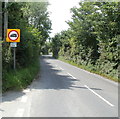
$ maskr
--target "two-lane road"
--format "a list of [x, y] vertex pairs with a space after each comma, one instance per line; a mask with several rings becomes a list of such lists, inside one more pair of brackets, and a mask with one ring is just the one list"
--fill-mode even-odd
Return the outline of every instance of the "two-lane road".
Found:
[[[40, 61], [41, 61], [40, 75], [39, 79], [35, 80], [30, 87], [30, 90], [26, 93], [24, 95], [20, 101], [18, 97], [18, 102], [14, 101], [9, 102], [9, 106], [7, 106], [6, 102], [3, 102], [3, 115], [6, 116], [15, 116], [43, 117], [118, 117], [118, 88], [117, 83], [108, 80], [100, 76], [88, 72], [71, 65], [55, 59], [49, 56], [42, 56]], [[6, 110], [16, 107], [14, 106], [17, 105], [16, 113], [15, 115], [11, 113], [7, 114]], [[4, 99], [6, 97], [3, 97], [3, 101]]]

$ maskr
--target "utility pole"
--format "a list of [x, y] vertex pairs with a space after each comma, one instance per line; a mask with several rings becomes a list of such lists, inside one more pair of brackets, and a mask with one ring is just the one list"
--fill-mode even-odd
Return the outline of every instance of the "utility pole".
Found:
[[7, 9], [6, 11], [7, 7], [8, 0], [5, 0], [4, 5], [4, 10], [5, 8], [4, 15], [4, 41], [6, 41], [6, 34], [8, 26], [8, 13]]
[[[0, 104], [2, 101], [2, 28], [0, 28]], [[2, 2], [0, 2], [0, 26], [2, 26]], [[0, 114], [0, 115], [2, 115], [1, 111]], [[3, 117], [0, 116], [0, 117], [1, 118]]]

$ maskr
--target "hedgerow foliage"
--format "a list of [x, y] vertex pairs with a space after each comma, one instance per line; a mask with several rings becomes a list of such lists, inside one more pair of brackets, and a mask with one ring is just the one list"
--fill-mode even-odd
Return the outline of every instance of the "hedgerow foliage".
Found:
[[[67, 22], [70, 28], [67, 30], [57, 34], [55, 36], [52, 40], [53, 48], [53, 56], [57, 57], [61, 56], [65, 59], [73, 62], [79, 65], [81, 65], [88, 66], [91, 70], [96, 71], [100, 73], [106, 74], [116, 79], [118, 79], [118, 66], [120, 61], [118, 55], [118, 42], [120, 38], [120, 3], [118, 2], [80, 2], [78, 8], [75, 7], [71, 9], [72, 14], [72, 18], [71, 20]], [[56, 48], [55, 50], [55, 46], [57, 46]]]
[[[19, 78], [20, 77], [15, 75], [20, 74], [16, 72], [19, 71], [22, 73], [22, 69], [25, 69], [27, 72], [26, 76], [33, 69], [29, 69], [33, 63], [34, 62], [38, 62], [38, 58], [41, 51], [41, 46], [44, 45], [45, 42], [49, 36], [49, 34], [51, 27], [51, 22], [49, 19], [48, 13], [47, 10], [48, 3], [41, 2], [37, 3], [32, 3], [8, 2], [7, 4], [7, 8], [4, 10], [2, 11], [7, 11], [8, 13], [8, 29], [20, 29], [21, 33], [20, 40], [21, 40], [16, 49], [16, 71], [13, 71], [13, 48], [10, 47], [10, 43], [4, 42], [3, 43], [3, 48], [2, 52], [3, 56], [2, 55], [3, 67], [3, 78], [2, 76], [3, 82], [3, 88], [5, 88], [5, 90], [10, 87], [11, 84], [9, 84], [7, 88], [6, 84], [8, 84], [8, 79], [12, 83], [12, 79], [10, 80], [10, 78], [12, 74], [16, 76], [18, 79], [15, 80], [24, 80], [24, 78], [20, 79]], [[18, 84], [16, 83], [18, 82], [14, 83], [15, 81], [14, 80], [13, 84]], [[11, 73], [11, 71], [15, 72], [15, 73]], [[24, 75], [21, 74], [22, 78]], [[37, 63], [36, 63], [34, 64], [39, 64]], [[24, 70], [23, 73], [25, 73]], [[27, 81], [29, 79], [28, 77]], [[27, 68], [28, 66], [28, 69], [25, 68]], [[9, 74], [10, 71], [10, 76]]]

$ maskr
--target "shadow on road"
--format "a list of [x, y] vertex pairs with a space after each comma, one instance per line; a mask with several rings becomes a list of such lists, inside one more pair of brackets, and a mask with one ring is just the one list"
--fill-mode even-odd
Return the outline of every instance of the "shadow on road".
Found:
[[[73, 90], [73, 88], [88, 89], [85, 87], [78, 87], [76, 84], [77, 81], [81, 82], [79, 81], [81, 80], [75, 79], [74, 79], [70, 76], [67, 74], [66, 73], [66, 72], [61, 70], [53, 64], [55, 59], [50, 56], [42, 56], [41, 59], [41, 69], [40, 73], [41, 75], [37, 80], [33, 82], [32, 88], [35, 89], [52, 89], [56, 90], [67, 89]], [[91, 89], [96, 90], [103, 90], [101, 89], [95, 88], [91, 88]]]
[[13, 92], [15, 91], [10, 91], [8, 92], [3, 94], [2, 98], [2, 102], [7, 102], [15, 100], [23, 96], [24, 95], [26, 94], [21, 91], [19, 91]]
[[74, 85], [77, 80], [78, 79], [73, 79], [69, 76], [64, 73], [52, 64], [51, 63], [49, 60], [53, 60], [51, 61], [55, 60], [55, 59], [49, 56], [42, 56], [41, 59], [41, 70], [40, 72], [41, 76], [37, 80], [33, 82], [33, 84], [32, 88], [37, 89], [52, 89], [56, 90], [65, 89], [71, 89], [72, 85]]
[[0, 109], [0, 112], [3, 112], [5, 110]]
[[[40, 77], [34, 81], [33, 82], [31, 85], [31, 89], [35, 89], [39, 90], [50, 89], [57, 90], [66, 89], [73, 90], [75, 88], [84, 89], [88, 89], [85, 87], [81, 87], [76, 85], [77, 80], [78, 81], [80, 82], [80, 80], [76, 79], [74, 79], [70, 76], [65, 73], [67, 72], [62, 72], [59, 68], [55, 67], [51, 61], [54, 62], [55, 59], [50, 56], [42, 56], [41, 59], [41, 66]], [[2, 102], [7, 102], [15, 100], [23, 96], [24, 95], [25, 95], [27, 94], [21, 91], [15, 91], [17, 92], [11, 91], [9, 91], [11, 92], [4, 93], [2, 97]], [[103, 90], [101, 89], [95, 88], [91, 88], [91, 89], [96, 90]]]

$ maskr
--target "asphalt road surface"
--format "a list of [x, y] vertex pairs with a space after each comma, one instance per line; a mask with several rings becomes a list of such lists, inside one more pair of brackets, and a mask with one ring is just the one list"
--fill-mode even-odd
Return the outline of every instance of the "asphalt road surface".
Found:
[[118, 117], [118, 84], [114, 82], [104, 78], [100, 76], [89, 72], [76, 67], [58, 60], [54, 59], [50, 56], [42, 56], [40, 60], [41, 63], [40, 74], [39, 78], [33, 81], [33, 83], [25, 90], [21, 92], [11, 92], [5, 93], [3, 96], [3, 100], [0, 109], [1, 112], [3, 117]]

